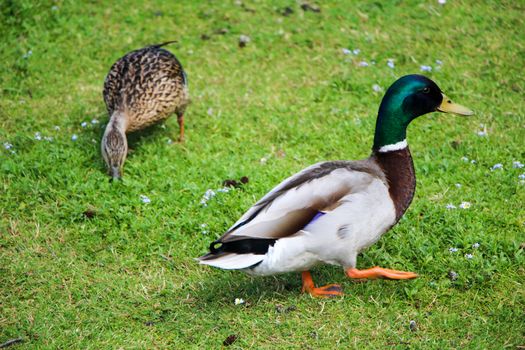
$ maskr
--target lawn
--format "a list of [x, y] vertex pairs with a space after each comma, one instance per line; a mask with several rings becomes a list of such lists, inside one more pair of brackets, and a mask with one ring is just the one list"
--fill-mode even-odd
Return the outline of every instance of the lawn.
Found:
[[[525, 348], [525, 167], [525, 84], [524, 3], [520, 1], [456, 1], [318, 2], [320, 12], [297, 1], [124, 1], [107, 6], [106, 2], [4, 0], [0, 6], [0, 311], [0, 343], [21, 338], [12, 349], [217, 349], [331, 349], [336, 348], [451, 349]], [[384, 91], [398, 76], [421, 72], [431, 78], [455, 101], [476, 111], [472, 118], [433, 113], [416, 120], [407, 131], [418, 178], [415, 200], [399, 224], [358, 258], [358, 268], [379, 266], [417, 272], [421, 277], [413, 281], [350, 281], [339, 267], [321, 266], [312, 271], [316, 284], [341, 283], [346, 296], [332, 299], [315, 299], [300, 293], [300, 273], [254, 279], [240, 272], [227, 272], [199, 265], [194, 260], [254, 202], [285, 177], [317, 161], [335, 159], [362, 159], [370, 153], [377, 110]], [[186, 143], [169, 142], [179, 133], [176, 118], [130, 137], [130, 150], [122, 182], [109, 183], [98, 145], [108, 118], [101, 93], [103, 80], [113, 62], [130, 50], [169, 40], [179, 40], [168, 47], [186, 67], [192, 101], [186, 112]], [[221, 190], [223, 180], [245, 177], [250, 181], [240, 188], [218, 193], [204, 204], [200, 203], [207, 189]], [[251, 38], [245, 48], [238, 45], [241, 34]]]

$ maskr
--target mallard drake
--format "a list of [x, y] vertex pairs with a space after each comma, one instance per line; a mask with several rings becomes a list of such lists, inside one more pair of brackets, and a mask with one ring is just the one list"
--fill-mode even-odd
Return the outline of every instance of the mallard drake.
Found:
[[173, 113], [177, 114], [180, 130], [179, 141], [184, 141], [184, 113], [189, 100], [189, 95], [186, 75], [181, 64], [173, 54], [161, 47], [173, 42], [168, 42], [150, 46], [128, 53], [113, 64], [104, 82], [103, 96], [110, 118], [102, 138], [101, 151], [108, 168], [109, 175], [113, 178], [120, 178], [122, 174], [122, 168], [127, 155], [127, 144], [126, 133], [137, 131], [167, 118]]
[[406, 130], [409, 123], [417, 117], [435, 111], [455, 113], [461, 115], [473, 115], [472, 111], [451, 101], [432, 80], [420, 75], [407, 75], [394, 82], [387, 91], [379, 108], [371, 157], [357, 161], [328, 161], [315, 164], [286, 179], [268, 193], [245, 213], [223, 236], [211, 243], [209, 253], [199, 258], [200, 263], [224, 269], [239, 269], [254, 275], [267, 275], [290, 272], [302, 272], [302, 290], [314, 296], [334, 296], [343, 294], [341, 287], [334, 284], [316, 288], [309, 271], [318, 262], [342, 266], [349, 278], [366, 278], [409, 279], [417, 277], [415, 273], [375, 267], [364, 270], [357, 270], [356, 263], [358, 253], [378, 241], [380, 237], [399, 221], [411, 203], [416, 187], [414, 167], [406, 139]]

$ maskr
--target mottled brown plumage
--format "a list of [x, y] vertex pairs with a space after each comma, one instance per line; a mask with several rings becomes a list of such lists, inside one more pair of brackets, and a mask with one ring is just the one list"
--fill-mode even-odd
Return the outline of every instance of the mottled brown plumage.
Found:
[[110, 118], [102, 141], [101, 150], [108, 167], [110, 175], [117, 178], [121, 176], [121, 169], [126, 157], [127, 149], [126, 133], [137, 131], [168, 118], [173, 113], [177, 114], [180, 131], [179, 141], [184, 141], [184, 112], [189, 102], [189, 96], [186, 76], [181, 64], [173, 54], [160, 47], [169, 43], [150, 46], [128, 53], [113, 64], [105, 80], [103, 95]]

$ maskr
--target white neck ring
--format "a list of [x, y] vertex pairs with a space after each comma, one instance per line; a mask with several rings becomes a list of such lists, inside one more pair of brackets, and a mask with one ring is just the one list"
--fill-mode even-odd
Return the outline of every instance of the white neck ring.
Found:
[[393, 144], [385, 145], [379, 148], [378, 152], [383, 153], [390, 152], [404, 149], [407, 147], [407, 143], [406, 139], [403, 140]]

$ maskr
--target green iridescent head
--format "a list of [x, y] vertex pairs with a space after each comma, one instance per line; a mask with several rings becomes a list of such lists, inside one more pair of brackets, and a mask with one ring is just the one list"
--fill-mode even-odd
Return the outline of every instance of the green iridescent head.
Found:
[[378, 150], [382, 147], [395, 144], [406, 140], [406, 129], [411, 121], [420, 116], [434, 111], [447, 112], [463, 115], [471, 115], [474, 113], [467, 108], [454, 103], [446, 96], [442, 93], [440, 88], [433, 81], [422, 75], [407, 75], [399, 79], [390, 86], [382, 100], [379, 110], [377, 119], [373, 149]]

